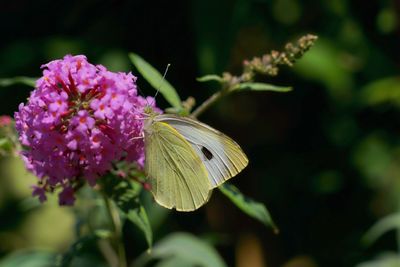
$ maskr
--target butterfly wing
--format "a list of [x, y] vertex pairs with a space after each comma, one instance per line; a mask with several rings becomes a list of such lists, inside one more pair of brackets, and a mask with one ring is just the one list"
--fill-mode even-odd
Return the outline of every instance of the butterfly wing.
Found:
[[247, 165], [248, 161], [247, 157], [237, 143], [229, 137], [222, 133], [203, 123], [187, 117], [181, 117], [168, 114], [155, 116], [155, 120], [157, 121], [166, 123], [175, 129], [191, 144], [193, 148], [200, 157], [207, 170], [209, 179], [213, 188], [218, 186], [227, 180], [241, 172]]
[[174, 208], [179, 211], [191, 211], [198, 208], [208, 201], [211, 193], [211, 188], [206, 169], [200, 158], [195, 152], [190, 144], [172, 127], [165, 123], [154, 121], [151, 123], [147, 123], [147, 127], [145, 127], [145, 138], [146, 154], [145, 169], [149, 178], [152, 188], [151, 190], [157, 202], [161, 205], [170, 209]]

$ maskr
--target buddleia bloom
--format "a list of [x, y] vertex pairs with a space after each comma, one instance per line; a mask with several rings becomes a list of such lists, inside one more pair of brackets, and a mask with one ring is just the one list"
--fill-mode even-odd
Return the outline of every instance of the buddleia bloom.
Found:
[[137, 94], [136, 77], [129, 73], [116, 73], [108, 71], [104, 66], [90, 64], [84, 55], [73, 56], [67, 55], [63, 59], [52, 61], [42, 66], [44, 76], [37, 80], [35, 89], [31, 94], [27, 103], [19, 105], [19, 111], [15, 113], [16, 128], [18, 132], [20, 141], [24, 148], [22, 154], [26, 167], [39, 178], [38, 185], [33, 187], [33, 193], [42, 201], [46, 200], [46, 192], [52, 191], [58, 187], [63, 188], [59, 194], [59, 202], [63, 205], [74, 204], [74, 186], [84, 179], [92, 186], [96, 184], [96, 180], [110, 170], [114, 161], [125, 160], [129, 162], [136, 162], [139, 167], [143, 166], [144, 158], [144, 148], [143, 139], [139, 138], [142, 134], [143, 126], [143, 108], [150, 103], [155, 103], [152, 99], [145, 99]]

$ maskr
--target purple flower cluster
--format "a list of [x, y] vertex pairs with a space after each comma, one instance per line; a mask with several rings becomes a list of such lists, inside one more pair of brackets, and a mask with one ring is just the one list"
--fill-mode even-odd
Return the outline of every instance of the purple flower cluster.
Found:
[[20, 104], [19, 111], [15, 113], [16, 126], [21, 144], [26, 148], [22, 153], [27, 168], [40, 178], [38, 185], [34, 186], [33, 193], [42, 201], [46, 200], [46, 192], [52, 191], [57, 187], [63, 187], [58, 197], [61, 205], [71, 205], [74, 201], [74, 186], [83, 177], [92, 186], [96, 184], [96, 179], [111, 169], [113, 161], [124, 160], [137, 163], [139, 167], [143, 166], [144, 158], [144, 148], [143, 139], [134, 137], [142, 136], [143, 126], [143, 108], [154, 101], [138, 96], [135, 82], [137, 78], [130, 73], [114, 73], [109, 71], [103, 66], [90, 64], [83, 55], [74, 56], [68, 55], [60, 60], [55, 60], [43, 66], [43, 76], [36, 83], [36, 88], [31, 94], [27, 104]]

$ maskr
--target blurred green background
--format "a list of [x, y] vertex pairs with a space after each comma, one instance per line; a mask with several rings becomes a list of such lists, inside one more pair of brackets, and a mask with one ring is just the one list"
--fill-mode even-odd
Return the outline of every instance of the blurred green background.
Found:
[[[0, 19], [0, 78], [19, 76], [40, 77], [40, 65], [68, 54], [85, 54], [91, 63], [101, 63], [114, 72], [134, 70], [128, 59], [128, 52], [136, 52], [162, 72], [171, 63], [167, 78], [177, 89], [182, 98], [194, 96], [199, 104], [215, 91], [212, 84], [200, 84], [194, 79], [202, 75], [227, 71], [240, 74], [242, 60], [263, 54], [273, 49], [282, 49], [285, 43], [307, 33], [319, 35], [317, 43], [292, 69], [282, 68], [279, 77], [260, 80], [280, 85], [294, 86], [294, 91], [286, 94], [246, 92], [229, 96], [210, 109], [200, 119], [234, 138], [248, 155], [251, 165], [231, 181], [245, 194], [266, 204], [281, 231], [278, 235], [242, 213], [219, 192], [215, 192], [206, 206], [193, 213], [168, 212], [148, 202], [156, 241], [175, 231], [190, 232], [214, 245], [228, 266], [246, 267], [279, 266], [289, 267], [352, 266], [379, 258], [387, 263], [391, 260], [400, 266], [398, 257], [388, 253], [398, 251], [400, 243], [394, 231], [388, 231], [367, 246], [362, 240], [369, 228], [386, 216], [400, 211], [400, 51], [400, 2], [393, 0], [368, 1], [252, 0], [131, 1], [125, 0], [103, 1], [88, 0], [74, 1], [15, 1], [1, 2]], [[30, 186], [36, 180], [27, 174], [18, 159], [3, 157], [0, 161], [0, 258], [22, 249], [66, 251], [73, 241], [76, 210], [58, 207], [53, 199], [41, 207], [30, 202]], [[12, 115], [20, 103], [26, 101], [31, 88], [22, 85], [0, 88], [0, 114]], [[136, 258], [146, 250], [146, 243], [141, 233], [129, 222], [124, 229], [129, 260]], [[139, 77], [138, 85], [145, 94], [154, 95], [154, 91]], [[400, 229], [400, 220], [398, 219], [385, 229]], [[157, 101], [165, 109], [165, 102], [160, 96]]]

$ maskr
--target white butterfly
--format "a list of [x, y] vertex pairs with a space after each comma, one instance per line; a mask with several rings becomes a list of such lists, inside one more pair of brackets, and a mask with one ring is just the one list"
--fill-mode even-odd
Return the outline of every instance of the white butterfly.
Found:
[[144, 131], [146, 160], [145, 165], [145, 170], [148, 176], [155, 199], [160, 205], [170, 209], [174, 208], [179, 211], [193, 211], [207, 202], [213, 189], [232, 177], [236, 175], [248, 165], [248, 159], [238, 144], [229, 137], [207, 125], [191, 118], [168, 114], [158, 115], [149, 108], [146, 112], [148, 116], [145, 121]]

